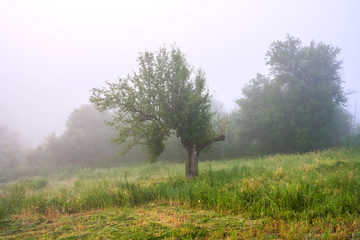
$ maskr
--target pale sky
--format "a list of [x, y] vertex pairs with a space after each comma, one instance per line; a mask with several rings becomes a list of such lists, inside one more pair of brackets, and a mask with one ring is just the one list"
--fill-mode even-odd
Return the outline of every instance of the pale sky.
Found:
[[[0, 0], [0, 124], [5, 124], [10, 128], [19, 132], [35, 144], [41, 143], [45, 137], [54, 132], [60, 135], [65, 128], [65, 123], [70, 112], [84, 104], [89, 103], [90, 89], [105, 86], [104, 81], [113, 81], [137, 69], [136, 60], [138, 53], [147, 50], [156, 51], [159, 47], [175, 43], [185, 53], [190, 64], [197, 68], [202, 68], [206, 73], [209, 87], [215, 98], [222, 102], [228, 111], [235, 109], [235, 100], [241, 98], [241, 88], [259, 73], [267, 74], [264, 57], [272, 41], [285, 40], [286, 33], [299, 38], [307, 45], [312, 40], [332, 45], [343, 49], [339, 59], [344, 61], [343, 77], [345, 88], [360, 92], [360, 0], [263, 0], [213, 1], [181, 0], [177, 1], [165, 0], [108, 1], [104, 0]], [[349, 97], [348, 110], [353, 113], [357, 100], [357, 115], [360, 116], [360, 93], [355, 93]]]

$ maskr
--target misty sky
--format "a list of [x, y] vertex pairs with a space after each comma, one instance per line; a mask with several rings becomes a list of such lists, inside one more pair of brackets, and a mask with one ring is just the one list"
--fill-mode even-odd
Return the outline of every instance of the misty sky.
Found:
[[[215, 98], [222, 102], [228, 111], [234, 109], [236, 99], [241, 98], [241, 88], [258, 73], [267, 73], [264, 59], [266, 52], [273, 41], [284, 40], [287, 33], [299, 38], [307, 45], [312, 40], [332, 45], [343, 49], [340, 58], [344, 61], [343, 77], [345, 89], [360, 91], [360, 0], [289, 0], [207, 1], [187, 0], [171, 1], [133, 0], [129, 1], [41, 0], [0, 0], [0, 124], [4, 124], [20, 133], [35, 144], [39, 144], [52, 132], [62, 134], [69, 113], [83, 104], [89, 103], [90, 89], [94, 87], [103, 87], [105, 81], [113, 81], [137, 69], [136, 60], [138, 53], [147, 50], [155, 51], [162, 46], [174, 43], [185, 53], [189, 62], [197, 68], [201, 67], [206, 72], [209, 87]], [[350, 95], [348, 109], [352, 114], [357, 100], [357, 115], [360, 115], [360, 93]]]

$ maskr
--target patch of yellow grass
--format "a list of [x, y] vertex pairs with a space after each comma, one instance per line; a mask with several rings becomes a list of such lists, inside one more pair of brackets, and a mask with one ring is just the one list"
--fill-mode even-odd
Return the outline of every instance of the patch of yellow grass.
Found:
[[67, 180], [61, 181], [58, 183], [61, 185], [70, 186], [74, 186], [75, 183], [77, 179], [76, 178], [72, 178]]
[[150, 221], [160, 223], [158, 224], [164, 225], [171, 228], [177, 228], [181, 225], [189, 221], [190, 221], [190, 215], [188, 214], [183, 213], [179, 213], [176, 211], [171, 207], [162, 208], [156, 207], [146, 208], [138, 207], [140, 208], [135, 208], [135, 213], [141, 217], [141, 219], [146, 219], [146, 223], [145, 224]]
[[262, 183], [261, 178], [247, 178], [249, 179], [244, 178], [242, 181], [242, 186], [241, 186], [244, 190], [248, 190], [250, 191], [254, 190], [262, 185]]

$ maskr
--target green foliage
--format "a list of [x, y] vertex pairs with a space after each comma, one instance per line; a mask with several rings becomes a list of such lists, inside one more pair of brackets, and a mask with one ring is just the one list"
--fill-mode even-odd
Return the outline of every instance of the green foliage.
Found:
[[146, 51], [138, 57], [139, 70], [115, 83], [107, 83], [107, 88], [93, 88], [90, 100], [99, 110], [103, 111], [108, 109], [115, 110], [116, 114], [108, 124], [115, 127], [117, 131], [117, 136], [114, 140], [115, 143], [121, 144], [125, 143], [128, 149], [137, 144], [146, 145], [149, 161], [154, 162], [164, 149], [164, 142], [174, 131], [181, 140], [182, 144], [189, 153], [195, 147], [206, 143], [207, 145], [213, 142], [214, 134], [211, 123], [212, 119], [212, 114], [210, 110], [210, 96], [205, 84], [205, 73], [200, 70], [194, 72], [192, 67], [188, 64], [183, 53], [177, 47], [173, 46], [170, 50], [162, 48], [156, 53]]
[[270, 66], [271, 77], [266, 77], [259, 74], [243, 90], [243, 98], [237, 101], [239, 108], [238, 116], [241, 138], [246, 140], [248, 148], [258, 153], [295, 152], [302, 152], [334, 146], [339, 136], [343, 138], [348, 130], [349, 117], [343, 112], [341, 106], [347, 101], [341, 85], [341, 61], [336, 60], [340, 50], [324, 43], [311, 42], [309, 46], [302, 46], [301, 41], [288, 35], [285, 42], [278, 41], [273, 43], [267, 53], [266, 63]]
[[[220, 102], [213, 99], [211, 103], [212, 121], [213, 130], [217, 133], [226, 135], [226, 140], [217, 142], [208, 146], [202, 150], [198, 161], [218, 160], [233, 159], [241, 156], [237, 143], [238, 135], [234, 133], [234, 123], [233, 118], [234, 114], [228, 114], [222, 109], [222, 105]], [[163, 153], [159, 157], [159, 161], [170, 161], [175, 162], [182, 163], [186, 157], [186, 150], [178, 139], [175, 134], [171, 134], [167, 139], [165, 143], [166, 147]]]
[[359, 147], [360, 145], [360, 134], [354, 134], [356, 135], [351, 135], [346, 137], [344, 141], [344, 145], [348, 147]]
[[10, 188], [14, 187], [18, 187], [31, 190], [38, 190], [44, 188], [48, 185], [48, 180], [44, 178], [36, 178], [32, 179], [22, 179], [17, 182], [17, 183], [10, 185]]
[[146, 143], [147, 156], [149, 162], [152, 163], [156, 162], [157, 161], [157, 157], [161, 155], [165, 148], [164, 137], [156, 131], [153, 131], [148, 134], [148, 139], [146, 139], [147, 145]]

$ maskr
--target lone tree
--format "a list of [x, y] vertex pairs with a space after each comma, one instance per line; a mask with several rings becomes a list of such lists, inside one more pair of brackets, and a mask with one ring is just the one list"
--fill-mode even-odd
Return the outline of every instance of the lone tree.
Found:
[[198, 160], [199, 152], [207, 146], [217, 141], [223, 141], [225, 138], [223, 130], [218, 136], [213, 129], [213, 114], [210, 110], [211, 97], [207, 88], [205, 75], [202, 70], [193, 71], [193, 69], [188, 63], [179, 48], [172, 46], [170, 51], [164, 47], [155, 53], [146, 51], [138, 57], [139, 70], [115, 83], [106, 82], [107, 86], [100, 89], [94, 87], [90, 101], [101, 111], [112, 109], [116, 113], [111, 120], [107, 121], [108, 124], [114, 126], [117, 131], [117, 136], [113, 139], [116, 144], [125, 144], [127, 150], [138, 143], [146, 146], [149, 161], [154, 163], [165, 147], [165, 141], [172, 133], [176, 133], [187, 152], [186, 167], [186, 178], [198, 176]]

